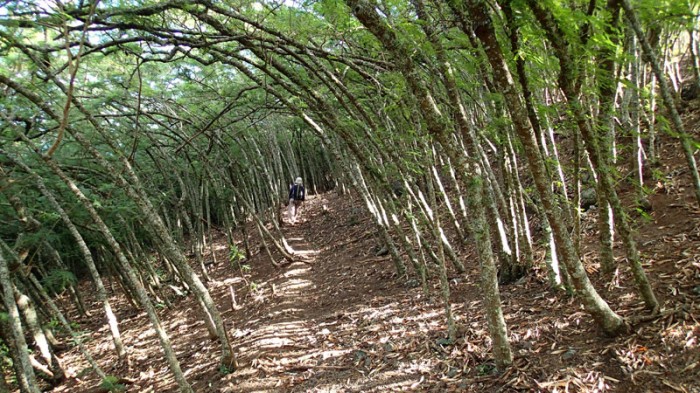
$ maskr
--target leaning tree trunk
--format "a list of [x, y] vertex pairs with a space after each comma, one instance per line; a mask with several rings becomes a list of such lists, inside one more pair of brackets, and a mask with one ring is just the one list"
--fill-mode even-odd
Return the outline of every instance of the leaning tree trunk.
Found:
[[433, 237], [436, 238], [436, 242], [438, 261], [438, 274], [440, 283], [441, 295], [443, 299], [448, 331], [448, 341], [455, 342], [457, 338], [457, 331], [450, 300], [450, 292], [449, 279], [446, 268], [444, 246], [441, 240], [444, 235], [440, 222], [440, 218], [437, 209], [437, 200], [432, 180], [428, 174], [427, 179], [427, 192], [431, 210], [433, 215], [432, 220], [432, 225]]
[[[158, 244], [160, 248], [168, 258], [180, 271], [186, 282], [206, 307], [205, 312], [209, 314], [215, 324], [219, 341], [222, 347], [221, 363], [228, 367], [237, 365], [236, 355], [231, 346], [225, 326], [210, 294], [189, 264], [167, 229], [144, 190], [131, 164], [111, 140], [109, 133], [104, 130], [93, 116], [85, 109], [80, 101], [73, 97], [74, 104], [86, 117], [95, 130], [101, 134], [112, 148], [124, 166], [124, 171], [117, 170], [96, 150], [91, 142], [71, 126], [65, 127], [81, 145], [97, 160], [100, 165], [113, 175], [113, 179], [135, 203], [139, 210], [144, 216], [144, 221], [151, 224], [148, 228], [157, 239], [161, 240]], [[0, 82], [14, 90], [32, 102], [54, 120], [60, 122], [61, 118], [42, 98], [6, 77], [0, 74]], [[65, 92], [65, 87], [59, 80], [54, 79], [55, 83]], [[125, 172], [129, 181], [120, 175]]]
[[532, 240], [529, 225], [529, 219], [525, 208], [524, 191], [520, 178], [517, 156], [513, 144], [513, 132], [510, 128], [507, 137], [507, 148], [509, 157], [510, 171], [509, 170], [514, 195], [512, 196], [516, 219], [516, 225], [520, 234], [520, 240], [519, 247], [522, 254], [523, 263], [529, 270], [534, 264], [534, 259], [532, 245]]
[[102, 280], [100, 276], [91, 253], [84, 239], [77, 228], [61, 205], [56, 199], [54, 195], [46, 186], [42, 178], [34, 171], [22, 162], [17, 160], [12, 156], [5, 154], [10, 160], [19, 166], [33, 178], [34, 182], [41, 193], [58, 214], [64, 224], [76, 242], [79, 250], [88, 269], [90, 275], [95, 285], [97, 298], [102, 304], [114, 344], [118, 355], [120, 359], [128, 361], [128, 355], [122, 342], [117, 318], [112, 309]]
[[674, 131], [680, 139], [684, 154], [692, 177], [695, 194], [698, 203], [700, 204], [700, 175], [694, 155], [694, 144], [691, 135], [685, 131], [681, 118], [672, 95], [671, 89], [655, 52], [648, 40], [642, 29], [636, 13], [631, 4], [630, 0], [620, 0], [626, 17], [635, 33], [641, 45], [645, 60], [650, 63], [654, 74], [658, 82], [661, 95], [664, 103], [669, 111]]
[[[406, 189], [411, 197], [415, 200], [418, 206], [423, 208], [419, 209], [422, 218], [421, 222], [423, 222], [429, 229], [434, 241], [442, 243], [442, 252], [447, 254], [455, 269], [459, 273], [463, 273], [467, 270], [464, 265], [460, 260], [446, 236], [443, 228], [439, 221], [435, 208], [435, 203], [427, 201], [424, 194], [418, 189], [418, 195], [412, 190], [413, 186], [409, 185], [404, 179]], [[434, 165], [430, 165], [430, 169], [426, 171], [432, 171], [437, 174], [436, 169]], [[428, 176], [425, 182], [430, 182], [432, 178]], [[442, 191], [444, 199], [447, 199], [447, 195]], [[464, 239], [462, 236], [460, 239]]]
[[[574, 76], [575, 65], [572, 59], [571, 54], [550, 14], [533, 0], [528, 0], [528, 3], [548, 35], [560, 64], [559, 79], [560, 86], [567, 100], [579, 130], [585, 142], [586, 148], [598, 181], [598, 191], [604, 195], [601, 201], [607, 200], [613, 211], [614, 220], [627, 254], [627, 258], [639, 292], [647, 308], [654, 312], [658, 310], [659, 305], [652, 288], [643, 269], [630, 224], [613, 184], [610, 166], [602, 156], [598, 139], [586, 120], [587, 115], [579, 102], [579, 85]], [[601, 211], [608, 206], [600, 206]]]
[[[591, 283], [584, 267], [575, 250], [561, 215], [560, 209], [550, 188], [551, 183], [548, 179], [546, 169], [538, 148], [536, 138], [503, 53], [485, 3], [481, 1], [468, 0], [466, 5], [473, 23], [467, 23], [463, 26], [475, 26], [474, 32], [481, 43], [487, 59], [493, 70], [495, 84], [504, 97], [517, 133], [523, 145], [528, 164], [555, 239], [557, 248], [577, 290], [577, 295], [583, 303], [586, 309], [605, 333], [615, 334], [626, 328], [623, 319], [611, 309], [607, 302], [601, 298]], [[453, 8], [459, 11], [460, 4], [454, 4]], [[462, 12], [459, 18], [469, 21]]]
[[34, 304], [27, 295], [23, 293], [15, 286], [14, 289], [16, 301], [18, 308], [24, 317], [25, 322], [29, 332], [39, 350], [39, 354], [46, 366], [46, 374], [45, 379], [54, 387], [66, 378], [66, 374], [59, 360], [54, 353], [48, 340], [42, 329], [38, 314]]
[[[497, 217], [498, 212], [490, 190], [482, 182], [486, 177], [479, 159], [482, 155], [478, 145], [477, 137], [467, 118], [466, 110], [461, 100], [451, 64], [448, 61], [441, 43], [436, 39], [432, 39], [432, 44], [438, 57], [440, 71], [445, 82], [449, 99], [456, 110], [455, 116], [459, 130], [464, 137], [468, 150], [475, 161], [472, 166], [466, 162], [464, 154], [456, 151], [453, 145], [446, 140], [446, 129], [438, 130], [435, 123], [431, 132], [445, 149], [450, 159], [458, 165], [459, 175], [468, 186], [467, 201], [471, 215], [468, 226], [475, 242], [480, 261], [481, 283], [490, 335], [493, 340], [493, 349], [497, 368], [502, 370], [512, 362], [512, 354], [507, 337], [507, 327], [502, 311], [497, 272], [486, 218], [489, 210], [494, 221]], [[430, 37], [436, 37], [429, 21], [421, 0], [415, 0], [414, 4], [420, 17], [425, 20], [424, 27]], [[468, 177], [464, 173], [470, 171], [472, 175]]]
[[[614, 48], [609, 45], [602, 45], [598, 56], [601, 60], [596, 71], [599, 100], [599, 114], [596, 125], [599, 132], [598, 137], [602, 159], [609, 164], [614, 163], [615, 151], [615, 124], [613, 120], [613, 112], [617, 87], [617, 79], [615, 75], [615, 57]], [[602, 192], [597, 192], [599, 212], [598, 220], [600, 251], [599, 255], [601, 268], [604, 273], [609, 274], [616, 269], [613, 253], [614, 222], [612, 210], [608, 200]], [[620, 11], [619, 0], [607, 0], [607, 6], [610, 11], [610, 19], [605, 25], [605, 32], [616, 45], [619, 40], [619, 35], [615, 32], [619, 29]]]
[[[447, 150], [451, 159], [461, 168], [460, 175], [470, 187], [469, 209], [474, 216], [471, 230], [476, 242], [482, 269], [482, 285], [484, 293], [485, 307], [491, 336], [494, 341], [494, 354], [498, 369], [504, 368], [512, 362], [512, 354], [508, 343], [505, 324], [500, 303], [495, 265], [492, 253], [490, 238], [486, 224], [484, 208], [481, 200], [484, 196], [482, 178], [483, 174], [478, 172], [478, 168], [467, 166], [462, 153], [456, 151], [449, 139], [449, 129], [444, 117], [436, 107], [434, 99], [418, 74], [409, 51], [402, 43], [394, 30], [383, 21], [374, 7], [370, 3], [363, 0], [345, 0], [359, 21], [373, 34], [392, 55], [398, 68], [402, 73], [413, 95], [418, 102], [429, 133]], [[468, 177], [463, 171], [468, 171], [474, 174]], [[442, 75], [448, 75], [449, 68], [444, 71]]]
[[[36, 233], [41, 227], [41, 223], [33, 217], [19, 197], [15, 194], [6, 192], [5, 196], [13, 207], [19, 219], [23, 226], [26, 233]], [[67, 288], [72, 299], [78, 311], [82, 316], [86, 317], [90, 316], [85, 307], [82, 299], [75, 287], [75, 283], [70, 282]], [[53, 261], [60, 269], [68, 270], [62, 260], [60, 256], [53, 246], [45, 240], [41, 242], [41, 249], [45, 248], [49, 259]], [[4, 178], [0, 178], [0, 190], [9, 186]]]
[[356, 162], [350, 165], [355, 173], [355, 187], [359, 192], [371, 214], [374, 216], [374, 222], [380, 234], [382, 241], [387, 248], [395, 265], [397, 276], [402, 277], [406, 275], [407, 269], [391, 236], [388, 229], [389, 223], [384, 220], [385, 214], [382, 213], [383, 207], [380, 201], [375, 201], [371, 194], [360, 169]]
[[30, 282], [35, 286], [40, 296], [43, 300], [48, 305], [53, 317], [57, 319], [68, 333], [73, 341], [77, 343], [80, 351], [98, 376], [102, 379], [106, 378], [106, 375], [85, 347], [80, 333], [75, 332], [68, 321], [52, 299], [46, 292], [32, 272], [29, 276]]
[[2, 290], [2, 296], [5, 308], [9, 316], [8, 324], [10, 328], [11, 335], [9, 339], [8, 345], [14, 346], [19, 362], [15, 366], [17, 382], [22, 393], [39, 393], [40, 391], [37, 386], [36, 379], [29, 357], [29, 349], [25, 340], [18, 309], [14, 299], [13, 286], [8, 265], [2, 251], [0, 251], [0, 286]]
[[415, 216], [411, 213], [412, 203], [410, 198], [405, 196], [398, 201], [402, 206], [398, 209], [394, 200], [388, 198], [387, 203], [393, 211], [399, 211], [404, 219], [412, 224], [410, 229], [414, 231], [416, 242], [415, 247], [413, 242], [400, 223], [396, 221], [394, 226], [411, 263], [420, 281], [421, 288], [426, 296], [429, 292], [427, 277], [427, 268], [424, 257], [419, 259], [415, 249], [422, 253], [422, 244], [420, 241], [420, 232], [418, 229]]
[[[51, 158], [43, 156], [44, 161], [51, 170], [64, 182], [79, 201], [83, 207], [90, 215], [94, 223], [105, 238], [108, 244], [117, 258], [119, 267], [135, 290], [138, 301], [144, 307], [162, 346], [166, 359], [182, 393], [189, 393], [193, 392], [182, 371], [171, 344], [170, 340], [161, 323], [154, 306], [147, 294], [145, 289], [141, 284], [135, 272], [121, 249], [121, 247], [90, 201], [77, 186], [74, 181], [67, 176]], [[14, 163], [19, 163], [17, 159], [13, 159]], [[25, 164], [22, 169], [28, 170]], [[25, 142], [30, 143], [26, 138]]]

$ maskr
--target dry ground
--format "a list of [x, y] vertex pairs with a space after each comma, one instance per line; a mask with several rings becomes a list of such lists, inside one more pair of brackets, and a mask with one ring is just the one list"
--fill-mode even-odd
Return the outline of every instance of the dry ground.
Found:
[[[330, 194], [312, 196], [306, 204], [302, 224], [282, 227], [290, 246], [307, 259], [275, 269], [256, 238], [251, 239], [257, 254], [243, 263], [252, 270], [243, 272], [228, 263], [228, 247], [223, 236], [215, 238], [216, 263], [212, 265], [210, 289], [222, 312], [244, 367], [234, 371], [219, 368], [217, 346], [208, 339], [191, 298], [180, 299], [172, 309], [162, 308], [161, 315], [188, 378], [197, 392], [369, 392], [392, 391], [540, 392], [700, 392], [700, 211], [694, 205], [677, 144], [669, 140], [661, 147], [665, 162], [660, 171], [669, 175], [660, 180], [651, 199], [653, 209], [647, 218], [638, 218], [638, 240], [647, 271], [663, 308], [661, 318], [633, 325], [631, 334], [613, 338], [603, 337], [575, 299], [549, 289], [540, 267], [516, 283], [502, 287], [502, 300], [516, 362], [502, 374], [494, 374], [487, 328], [483, 317], [478, 284], [478, 265], [468, 244], [458, 250], [468, 270], [466, 274], [451, 273], [452, 306], [460, 326], [460, 338], [453, 345], [446, 344], [443, 306], [437, 295], [427, 295], [404, 279], [396, 277], [389, 257], [375, 257], [372, 225], [355, 197]], [[93, 304], [93, 320], [79, 320], [83, 329], [95, 329], [88, 347], [108, 373], [128, 378], [124, 386], [128, 392], [176, 392], [156, 339], [144, 314], [130, 308], [116, 292], [112, 299], [117, 305], [125, 342], [131, 348], [131, 366], [114, 364], [111, 344], [97, 304]], [[595, 212], [584, 217], [587, 251], [584, 258], [595, 285], [616, 311], [626, 317], [645, 315], [622, 256], [618, 259], [621, 269], [613, 282], [602, 281], [595, 258]], [[75, 376], [54, 392], [85, 392], [99, 385], [75, 349], [61, 355]], [[238, 307], [232, 307], [231, 288], [235, 291]], [[692, 129], [698, 120], [689, 118]], [[431, 280], [437, 294], [437, 279]]]

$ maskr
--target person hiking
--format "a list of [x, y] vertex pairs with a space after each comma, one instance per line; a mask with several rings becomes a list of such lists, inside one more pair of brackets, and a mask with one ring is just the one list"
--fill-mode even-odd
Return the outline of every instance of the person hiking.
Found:
[[288, 212], [289, 221], [292, 225], [295, 224], [298, 218], [302, 204], [305, 199], [305, 189], [301, 177], [297, 177], [293, 185], [291, 185], [289, 193]]

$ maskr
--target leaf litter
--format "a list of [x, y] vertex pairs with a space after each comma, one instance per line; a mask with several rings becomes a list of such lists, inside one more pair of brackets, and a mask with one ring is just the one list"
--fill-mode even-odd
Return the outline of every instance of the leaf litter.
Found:
[[[545, 272], [536, 267], [532, 273], [517, 283], [500, 287], [514, 358], [512, 366], [497, 373], [490, 353], [491, 345], [480, 299], [479, 272], [471, 249], [455, 247], [467, 266], [467, 273], [450, 272], [453, 311], [459, 328], [457, 342], [448, 342], [442, 306], [437, 290], [428, 295], [395, 275], [389, 257], [376, 257], [371, 221], [352, 210], [357, 201], [330, 193], [323, 196], [333, 208], [330, 213], [322, 211], [319, 198], [309, 198], [303, 224], [283, 229], [292, 247], [312, 255], [307, 263], [296, 262], [277, 269], [262, 251], [246, 262], [252, 269], [243, 275], [225, 262], [212, 265], [210, 289], [219, 306], [243, 366], [238, 370], [219, 369], [217, 344], [209, 340], [191, 297], [180, 296], [181, 288], [168, 294], [176, 307], [159, 310], [186, 374], [196, 392], [364, 392], [409, 391], [444, 392], [460, 391], [489, 392], [700, 392], [700, 325], [698, 321], [700, 298], [700, 212], [691, 207], [689, 191], [676, 189], [651, 195], [653, 221], [642, 222], [637, 229], [640, 249], [648, 274], [663, 308], [658, 318], [638, 321], [629, 335], [612, 338], [601, 336], [576, 299], [548, 289]], [[130, 364], [118, 364], [111, 350], [110, 340], [98, 317], [79, 321], [83, 330], [92, 331], [87, 347], [110, 374], [124, 377], [126, 391], [176, 392], [176, 387], [166, 367], [156, 337], [142, 313], [134, 311], [116, 290], [112, 297], [131, 356]], [[595, 256], [595, 211], [584, 216], [584, 259], [593, 283], [617, 313], [632, 320], [644, 313], [623, 260], [618, 258], [620, 269], [611, 283], [603, 281]], [[99, 384], [75, 348], [62, 353], [63, 360], [72, 367], [72, 378], [54, 392], [90, 391]], [[226, 235], [220, 234], [214, 240], [221, 245], [217, 260], [226, 261]], [[259, 250], [260, 238], [250, 238], [253, 250]], [[99, 303], [91, 304], [93, 315], [99, 315]], [[454, 245], [459, 244], [454, 234], [449, 234]], [[231, 304], [233, 291], [238, 304]]]

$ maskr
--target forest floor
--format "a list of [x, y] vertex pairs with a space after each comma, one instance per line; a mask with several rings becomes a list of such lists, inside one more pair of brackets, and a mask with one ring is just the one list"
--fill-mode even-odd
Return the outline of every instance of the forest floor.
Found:
[[[465, 274], [450, 273], [452, 306], [460, 330], [457, 343], [447, 343], [443, 304], [440, 299], [437, 279], [431, 279], [432, 294], [426, 295], [410, 281], [396, 276], [389, 256], [377, 257], [373, 227], [356, 195], [340, 196], [334, 193], [311, 196], [304, 206], [302, 223], [282, 226], [289, 244], [305, 261], [274, 267], [257, 237], [250, 238], [256, 255], [241, 263], [250, 267], [249, 271], [234, 268], [228, 259], [229, 249], [223, 234], [214, 238], [215, 261], [212, 254], [205, 255], [212, 280], [208, 286], [221, 311], [242, 365], [235, 371], [219, 368], [217, 343], [210, 341], [191, 297], [182, 298], [172, 307], [159, 310], [187, 377], [196, 392], [381, 392], [385, 391], [548, 392], [700, 392], [700, 210], [695, 206], [687, 170], [677, 143], [664, 137], [660, 148], [662, 177], [647, 186], [655, 190], [650, 199], [653, 210], [643, 217], [637, 217], [638, 243], [650, 279], [662, 306], [661, 317], [632, 326], [631, 333], [613, 338], [603, 336], [576, 299], [550, 289], [542, 266], [515, 283], [500, 288], [515, 363], [503, 373], [494, 374], [487, 328], [482, 309], [479, 285], [479, 268], [470, 245], [457, 249], [468, 270]], [[115, 363], [110, 339], [97, 303], [92, 303], [94, 318], [78, 320], [82, 328], [94, 331], [87, 347], [109, 374], [124, 377], [124, 388], [130, 392], [176, 392], [176, 387], [145, 314], [131, 308], [117, 290], [112, 299], [117, 308], [124, 340], [131, 350], [131, 365]], [[584, 214], [585, 262], [595, 286], [616, 312], [628, 318], [646, 315], [617, 243], [619, 270], [612, 283], [601, 276], [595, 255], [595, 211]], [[100, 385], [76, 349], [61, 354], [74, 376], [53, 392], [90, 392]], [[690, 115], [689, 129], [697, 129], [698, 119]], [[236, 292], [236, 306], [232, 305], [231, 288]]]

